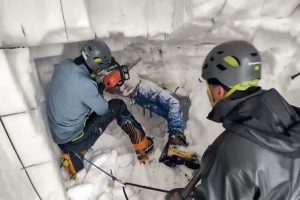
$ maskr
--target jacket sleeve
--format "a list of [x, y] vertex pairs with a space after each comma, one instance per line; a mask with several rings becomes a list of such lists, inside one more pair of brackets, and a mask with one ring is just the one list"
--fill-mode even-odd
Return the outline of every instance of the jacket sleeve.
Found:
[[213, 169], [207, 176], [202, 178], [201, 183], [197, 187], [195, 193], [196, 199], [203, 200], [216, 200], [220, 199], [225, 200], [231, 200], [236, 199], [240, 200], [253, 199], [255, 195], [255, 189], [252, 185], [248, 180], [247, 175], [242, 171], [226, 171], [219, 169], [222, 171], [222, 175]]
[[171, 130], [182, 129], [183, 123], [181, 107], [180, 102], [168, 92], [162, 89], [161, 90], [158, 94], [157, 103], [162, 106], [167, 110], [167, 115], [168, 129]]
[[83, 92], [82, 93], [82, 102], [86, 105], [93, 111], [98, 115], [102, 115], [107, 112], [108, 108], [108, 104], [106, 100], [101, 96], [98, 90], [96, 82], [89, 82], [91, 83], [87, 83]]
[[299, 116], [300, 116], [300, 108], [295, 106], [293, 106], [294, 110], [296, 111]]
[[255, 185], [251, 179], [248, 175], [238, 164], [242, 161], [237, 158], [233, 158], [229, 156], [224, 155], [223, 153], [227, 154], [231, 152], [230, 151], [213, 154], [207, 153], [208, 155], [204, 154], [203, 158], [207, 157], [206, 162], [202, 161], [203, 173], [202, 177], [201, 182], [196, 188], [195, 193], [196, 199], [203, 200], [220, 200], [218, 199], [227, 200], [234, 200], [236, 199], [241, 200], [254, 199], [256, 191]]

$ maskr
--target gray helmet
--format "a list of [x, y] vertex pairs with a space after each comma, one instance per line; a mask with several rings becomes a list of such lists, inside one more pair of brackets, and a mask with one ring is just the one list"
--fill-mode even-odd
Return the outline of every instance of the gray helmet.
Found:
[[213, 78], [217, 79], [219, 81], [226, 86], [230, 87], [243, 82], [261, 78], [261, 58], [257, 49], [251, 44], [246, 41], [238, 40], [236, 41], [229, 41], [218, 45], [211, 50], [206, 57], [202, 67], [202, 77], [206, 80]]
[[93, 71], [99, 69], [104, 69], [108, 68], [111, 62], [111, 58], [112, 58], [110, 49], [109, 48], [103, 41], [94, 40], [90, 40], [92, 41], [88, 41], [83, 47], [82, 46], [81, 53], [85, 61], [89, 68], [93, 70]]

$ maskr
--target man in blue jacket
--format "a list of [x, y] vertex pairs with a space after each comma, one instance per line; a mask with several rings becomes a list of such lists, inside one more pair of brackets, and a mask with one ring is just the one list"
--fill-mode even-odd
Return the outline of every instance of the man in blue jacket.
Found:
[[71, 176], [75, 176], [77, 172], [83, 168], [83, 157], [111, 122], [116, 119], [118, 124], [130, 138], [138, 158], [142, 163], [146, 160], [153, 147], [153, 142], [151, 138], [147, 137], [142, 127], [135, 119], [128, 110], [124, 102], [118, 99], [114, 99], [107, 102], [102, 95], [104, 87], [101, 83], [97, 84], [93, 79], [94, 75], [104, 72], [111, 66], [113, 59], [109, 47], [102, 41], [93, 40], [86, 43], [81, 50], [81, 55], [74, 60], [68, 59], [59, 64], [55, 71], [51, 84], [49, 85], [47, 106], [49, 123], [54, 141], [61, 149], [64, 153], [62, 158], [63, 164]]

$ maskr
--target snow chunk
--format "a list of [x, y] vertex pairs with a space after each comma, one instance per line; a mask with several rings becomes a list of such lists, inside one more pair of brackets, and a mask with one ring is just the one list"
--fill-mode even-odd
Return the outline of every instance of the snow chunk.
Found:
[[280, 18], [281, 17], [286, 17], [290, 15], [295, 9], [299, 3], [299, 0], [294, 0], [284, 1], [284, 2], [281, 0], [265, 0], [264, 3], [262, 13], [263, 16], [268, 16]]
[[98, 200], [112, 200], [113, 198], [113, 196], [111, 192], [105, 192], [107, 193], [103, 193], [99, 196]]
[[93, 195], [92, 190], [93, 192], [93, 184], [89, 183], [84, 183], [86, 184], [77, 185], [73, 187], [69, 188], [67, 192], [70, 199], [73, 200], [86, 200], [90, 199]]
[[117, 157], [117, 165], [121, 167], [125, 167], [129, 166], [129, 165], [133, 160], [133, 155], [135, 154], [130, 153], [126, 153], [128, 154], [121, 155]]
[[194, 4], [193, 12], [195, 17], [200, 18], [210, 18], [215, 17], [222, 8], [223, 4], [224, 4], [225, 0], [209, 0], [211, 1], [203, 0], [193, 0], [193, 6]]

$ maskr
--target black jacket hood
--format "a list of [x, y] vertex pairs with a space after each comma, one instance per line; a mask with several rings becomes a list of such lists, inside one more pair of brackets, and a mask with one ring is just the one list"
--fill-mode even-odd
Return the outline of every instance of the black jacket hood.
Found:
[[284, 155], [288, 157], [300, 157], [300, 114], [299, 109], [289, 105], [283, 97], [274, 89], [268, 90], [259, 90], [248, 96], [243, 98], [228, 101], [224, 100], [219, 102], [208, 115], [208, 119], [218, 122], [221, 122], [226, 130], [246, 138], [267, 149]]

